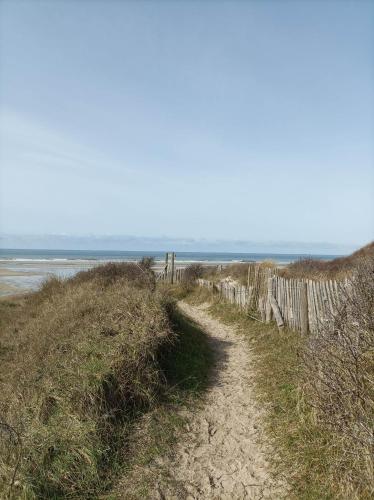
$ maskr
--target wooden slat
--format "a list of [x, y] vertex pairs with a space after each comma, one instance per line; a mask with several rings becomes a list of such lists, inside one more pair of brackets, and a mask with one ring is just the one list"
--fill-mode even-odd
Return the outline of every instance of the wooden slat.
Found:
[[[263, 321], [269, 322], [273, 313], [275, 314], [273, 305], [275, 300], [277, 309], [278, 321], [281, 316], [282, 323], [297, 331], [304, 332], [318, 332], [319, 323], [327, 320], [335, 314], [341, 301], [344, 288], [349, 286], [343, 282], [338, 283], [334, 280], [326, 280], [322, 281], [298, 279], [284, 279], [268, 269], [255, 265], [250, 264], [248, 267], [247, 286], [226, 281], [222, 281], [216, 284], [211, 281], [200, 279], [197, 284], [207, 287], [223, 299], [235, 305], [241, 310], [254, 311], [258, 312]], [[156, 273], [156, 280], [160, 281], [164, 279], [170, 280], [170, 275], [166, 272]], [[182, 281], [183, 269], [175, 269], [174, 278], [176, 282]]]

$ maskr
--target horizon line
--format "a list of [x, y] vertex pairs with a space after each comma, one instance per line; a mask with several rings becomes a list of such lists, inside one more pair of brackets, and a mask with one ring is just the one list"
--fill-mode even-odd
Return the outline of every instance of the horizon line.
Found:
[[[14, 248], [0, 246], [0, 251], [29, 251], [36, 252], [40, 251], [55, 252], [67, 252], [71, 251], [76, 252], [91, 252], [95, 253], [104, 252], [141, 254], [154, 253], [164, 253], [172, 251], [172, 249], [146, 250], [122, 250], [105, 248], [107, 249], [97, 249], [87, 248], [83, 249], [71, 248], [26, 248], [22, 247]], [[308, 256], [315, 255], [320, 256], [324, 255], [337, 256], [337, 257], [347, 255], [345, 254], [330, 253], [296, 252], [287, 252], [265, 251], [254, 252], [244, 251], [228, 251], [220, 250], [222, 251], [186, 250], [175, 250], [176, 254], [180, 253], [185, 254], [218, 254], [261, 255], [291, 255]]]

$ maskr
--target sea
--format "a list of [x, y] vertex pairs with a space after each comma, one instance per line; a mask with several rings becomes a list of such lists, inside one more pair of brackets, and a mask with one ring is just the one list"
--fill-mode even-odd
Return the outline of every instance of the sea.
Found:
[[[156, 263], [160, 264], [165, 261], [165, 251], [122, 251], [100, 250], [57, 250], [35, 249], [0, 249], [0, 282], [3, 286], [0, 290], [0, 295], [6, 295], [22, 290], [32, 290], [38, 288], [42, 282], [50, 276], [69, 277], [78, 272], [109, 261], [124, 262], [130, 262], [137, 261], [146, 256], [154, 257]], [[270, 260], [280, 265], [285, 265], [294, 261], [309, 257], [322, 260], [330, 260], [339, 256], [335, 255], [261, 253], [202, 252], [182, 252], [176, 252], [176, 264], [182, 266], [197, 262], [208, 264], [228, 264], [238, 262], [258, 262]]]

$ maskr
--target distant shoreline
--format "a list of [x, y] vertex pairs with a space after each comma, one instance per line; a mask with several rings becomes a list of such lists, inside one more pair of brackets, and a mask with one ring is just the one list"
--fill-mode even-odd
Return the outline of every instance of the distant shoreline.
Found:
[[[163, 262], [165, 257], [165, 251], [157, 250], [138, 250], [134, 251], [118, 250], [76, 250], [56, 249], [52, 250], [46, 249], [22, 249], [0, 248], [0, 262], [5, 261], [17, 261], [21, 262], [26, 261], [52, 261], [56, 262], [63, 261], [111, 261], [115, 260], [126, 261], [131, 261], [138, 260], [146, 256], [151, 256], [157, 261]], [[176, 256], [178, 262], [214, 262], [255, 261], [272, 260], [276, 262], [289, 262], [303, 258], [311, 257], [317, 259], [329, 260], [343, 255], [339, 254], [330, 254], [306, 252], [246, 252], [188, 251], [176, 251]], [[175, 251], [172, 247], [169, 251]]]
[[[135, 262], [146, 256], [152, 256], [155, 260], [155, 271], [163, 270], [165, 253], [160, 251], [156, 252], [141, 251], [137, 252], [127, 251], [104, 251], [62, 250], [0, 249], [0, 296], [5, 296], [33, 291], [37, 289], [43, 281], [54, 275], [63, 278], [68, 278], [79, 272], [110, 261], [119, 262]], [[200, 263], [207, 266], [222, 265], [237, 263], [273, 261], [279, 266], [284, 266], [295, 260], [310, 257], [323, 260], [330, 260], [338, 256], [333, 255], [280, 254], [272, 253], [245, 253], [223, 252], [176, 252], [176, 268], [182, 268], [194, 263]]]

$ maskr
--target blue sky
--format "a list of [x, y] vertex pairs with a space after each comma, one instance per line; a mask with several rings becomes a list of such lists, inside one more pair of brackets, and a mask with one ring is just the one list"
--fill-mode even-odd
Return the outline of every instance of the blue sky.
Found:
[[18, 234], [111, 235], [131, 235], [136, 238], [187, 238], [210, 241], [303, 242], [313, 248], [317, 242], [328, 242], [338, 247], [357, 247], [373, 239], [374, 219], [374, 3], [361, 1], [230, 1], [53, 1], [2, 1], [0, 5], [0, 227], [2, 233]]

